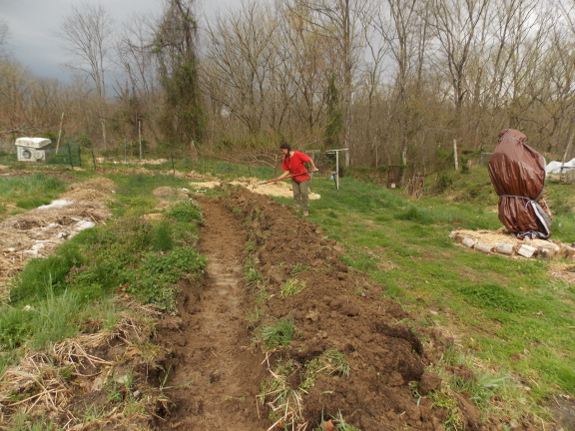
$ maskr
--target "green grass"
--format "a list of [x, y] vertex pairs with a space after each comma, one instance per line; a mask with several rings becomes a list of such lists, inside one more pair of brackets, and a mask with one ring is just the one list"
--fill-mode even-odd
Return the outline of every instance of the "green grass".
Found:
[[[177, 283], [181, 277], [200, 277], [204, 270], [207, 260], [196, 251], [198, 239], [197, 232], [203, 216], [194, 201], [173, 204], [166, 212], [179, 215], [170, 220], [149, 221], [137, 214], [145, 214], [154, 208], [149, 206], [154, 187], [182, 185], [181, 181], [168, 176], [131, 178], [115, 174], [116, 180], [121, 184], [116, 216], [104, 225], [82, 231], [63, 244], [49, 257], [30, 260], [22, 271], [10, 281], [10, 303], [0, 305], [0, 371], [19, 358], [18, 347], [41, 348], [76, 335], [82, 330], [83, 322], [99, 322], [98, 326], [104, 328], [113, 326], [118, 319], [118, 310], [111, 298], [117, 291], [145, 304], [154, 304], [169, 313], [176, 313]], [[126, 210], [126, 202], [133, 206]]]
[[[478, 361], [503, 372], [523, 375], [530, 382], [531, 396], [541, 402], [552, 393], [562, 392], [575, 393], [575, 339], [572, 335], [575, 324], [575, 291], [562, 282], [550, 277], [548, 262], [537, 260], [514, 260], [495, 255], [486, 255], [456, 247], [448, 235], [454, 228], [495, 230], [501, 227], [497, 214], [497, 197], [493, 191], [486, 170], [474, 170], [468, 175], [454, 174], [452, 185], [441, 194], [427, 195], [419, 200], [412, 200], [400, 190], [391, 190], [358, 182], [349, 178], [341, 178], [339, 194], [335, 189], [332, 182], [317, 176], [310, 188], [322, 198], [311, 202], [310, 220], [321, 226], [329, 237], [345, 243], [348, 253], [340, 258], [354, 269], [368, 272], [371, 278], [383, 285], [382, 296], [393, 298], [409, 310], [425, 316], [420, 323], [425, 326], [448, 325], [460, 336], [462, 348]], [[554, 237], [566, 242], [575, 241], [575, 202], [571, 187], [560, 184], [548, 185], [547, 201], [551, 208], [559, 207], [555, 218]], [[427, 310], [431, 307], [441, 310], [439, 315], [432, 315]], [[279, 202], [290, 203], [290, 199], [281, 198]]]
[[256, 338], [257, 338], [262, 340], [267, 350], [272, 350], [281, 347], [285, 347], [289, 345], [294, 338], [295, 328], [293, 317], [291, 317], [281, 319], [272, 324], [263, 324], [258, 333]]
[[[342, 177], [339, 193], [331, 181], [316, 174], [310, 188], [323, 196], [311, 202], [310, 221], [319, 224], [328, 237], [343, 242], [349, 252], [340, 258], [353, 269], [364, 271], [374, 280], [382, 284], [381, 296], [394, 299], [418, 317], [415, 326], [447, 328], [456, 335], [462, 356], [458, 361], [481, 366], [492, 373], [479, 374], [479, 380], [472, 386], [465, 382], [449, 381], [452, 388], [469, 392], [481, 407], [493, 393], [505, 401], [511, 417], [559, 393], [575, 394], [575, 288], [549, 276], [549, 262], [538, 260], [512, 260], [501, 256], [481, 254], [455, 246], [448, 234], [455, 228], [496, 230], [501, 227], [497, 214], [497, 199], [485, 169], [476, 169], [467, 174], [453, 174], [443, 178], [432, 176], [426, 179], [426, 190], [444, 190], [414, 201], [398, 189], [391, 190]], [[177, 204], [163, 213], [170, 221], [149, 222], [140, 217], [155, 210], [158, 201], [151, 192], [158, 186], [186, 187], [188, 181], [169, 175], [137, 175], [109, 174], [119, 187], [112, 208], [115, 217], [107, 225], [84, 231], [62, 246], [50, 258], [30, 261], [25, 269], [13, 282], [12, 303], [0, 311], [0, 369], [19, 358], [18, 346], [29, 343], [38, 347], [74, 332], [64, 324], [65, 316], [72, 327], [84, 318], [113, 323], [116, 310], [105, 299], [119, 288], [142, 301], [155, 303], [170, 311], [177, 293], [173, 281], [191, 269], [200, 275], [205, 263], [198, 254], [183, 249], [195, 250], [201, 219], [193, 202]], [[572, 186], [548, 183], [546, 200], [554, 212], [553, 237], [568, 243], [575, 242], [575, 199]], [[232, 177], [257, 175], [268, 179], [274, 172], [268, 168], [253, 168], [203, 160], [196, 163], [182, 159], [175, 161], [175, 168]], [[33, 200], [38, 194], [29, 190], [41, 190], [44, 197], [63, 192], [65, 184], [38, 173], [38, 178], [22, 177], [19, 194], [1, 202], [0, 211], [9, 202]], [[293, 320], [285, 319], [261, 326], [258, 335], [269, 350], [288, 345], [295, 335]], [[246, 283], [262, 297], [266, 297], [265, 281], [253, 262], [247, 261], [245, 269]], [[451, 410], [449, 389], [437, 394], [437, 403]], [[521, 391], [516, 384], [518, 378], [530, 391]], [[280, 203], [291, 204], [290, 198], [276, 198]], [[456, 427], [457, 417], [453, 411], [449, 418]], [[293, 268], [292, 277], [307, 268]], [[85, 179], [89, 173], [79, 172], [73, 174]], [[33, 188], [26, 182], [36, 181]], [[33, 308], [24, 312], [26, 304]]]
[[153, 212], [158, 203], [158, 199], [152, 195], [154, 189], [161, 186], [182, 188], [188, 186], [188, 181], [169, 175], [162, 174], [150, 175], [141, 174], [131, 175], [127, 175], [114, 173], [105, 176], [115, 182], [118, 187], [114, 196], [115, 200], [111, 207], [116, 217], [127, 217], [134, 216], [138, 217], [148, 213]]
[[41, 194], [50, 194], [55, 197], [65, 190], [66, 183], [55, 176], [42, 173], [33, 173], [28, 176], [8, 176], [0, 178], [0, 196], [16, 200], [26, 198], [26, 199], [36, 197]]
[[7, 203], [11, 203], [17, 206], [20, 210], [11, 211], [11, 214], [21, 212], [21, 210], [30, 210], [49, 203], [65, 191], [66, 183], [55, 176], [46, 174], [40, 172], [25, 176], [8, 176], [0, 177], [0, 217], [5, 217], [7, 210]]

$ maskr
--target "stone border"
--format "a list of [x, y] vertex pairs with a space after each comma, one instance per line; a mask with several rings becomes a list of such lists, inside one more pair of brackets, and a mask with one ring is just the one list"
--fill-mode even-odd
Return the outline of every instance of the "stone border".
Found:
[[575, 262], [575, 248], [568, 244], [564, 244], [557, 240], [551, 241], [529, 241], [530, 244], [518, 239], [511, 237], [510, 238], [515, 244], [508, 243], [486, 244], [470, 236], [466, 236], [464, 232], [455, 230], [450, 233], [449, 237], [455, 241], [470, 249], [476, 250], [488, 254], [498, 254], [506, 256], [519, 256], [527, 258], [542, 258], [554, 260], [558, 260], [564, 258]]

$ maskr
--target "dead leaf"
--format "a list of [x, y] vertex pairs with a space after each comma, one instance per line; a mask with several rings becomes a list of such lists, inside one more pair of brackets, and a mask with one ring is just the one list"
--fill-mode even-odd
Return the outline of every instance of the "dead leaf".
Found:
[[328, 431], [333, 431], [335, 427], [332, 421], [333, 420], [328, 420], [330, 421], [324, 422], [321, 425], [321, 426], [323, 430]]
[[129, 287], [129, 283], [128, 283], [124, 284], [124, 285], [117, 288], [117, 292], [121, 292], [128, 288]]
[[132, 346], [126, 349], [126, 351], [127, 355], [131, 357], [136, 356], [140, 354], [140, 350], [136, 347], [134, 346]]

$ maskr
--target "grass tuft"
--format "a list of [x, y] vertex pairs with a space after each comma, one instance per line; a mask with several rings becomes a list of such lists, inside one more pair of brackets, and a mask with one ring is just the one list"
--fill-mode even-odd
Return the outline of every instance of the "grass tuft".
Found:
[[262, 340], [267, 350], [273, 350], [282, 347], [288, 346], [293, 341], [295, 330], [295, 325], [292, 315], [287, 318], [281, 319], [272, 325], [263, 325], [257, 337]]
[[305, 280], [300, 280], [293, 278], [287, 281], [280, 289], [280, 295], [284, 297], [296, 295], [305, 289], [306, 284]]

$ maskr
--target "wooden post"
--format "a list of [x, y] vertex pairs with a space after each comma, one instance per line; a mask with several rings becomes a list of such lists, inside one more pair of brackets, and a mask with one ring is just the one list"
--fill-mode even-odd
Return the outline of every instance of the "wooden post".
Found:
[[454, 161], [455, 170], [457, 171], [458, 169], [458, 161], [457, 146], [457, 142], [455, 138], [453, 141]]
[[57, 143], [56, 150], [56, 154], [58, 154], [59, 147], [61, 135], [61, 133], [63, 125], [64, 116], [64, 112], [63, 112], [61, 117], [61, 121], [59, 131]]

